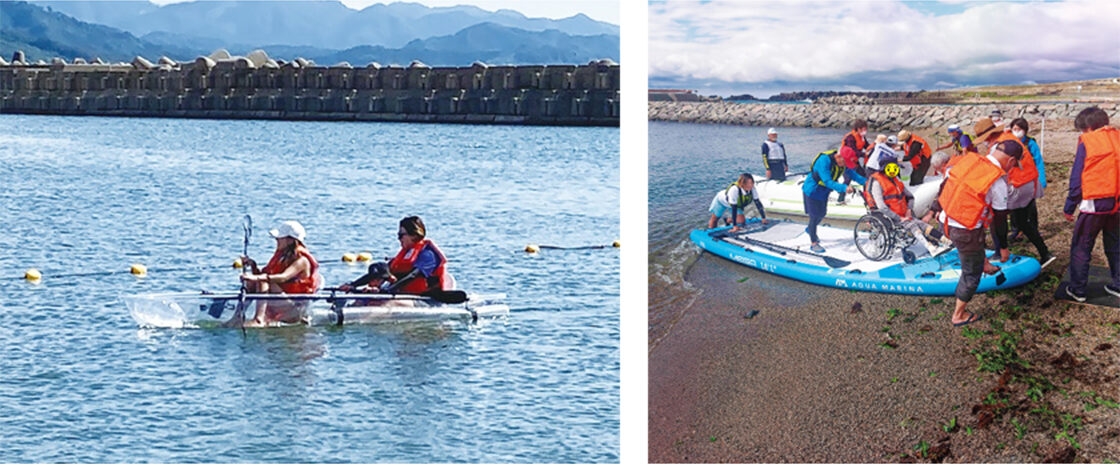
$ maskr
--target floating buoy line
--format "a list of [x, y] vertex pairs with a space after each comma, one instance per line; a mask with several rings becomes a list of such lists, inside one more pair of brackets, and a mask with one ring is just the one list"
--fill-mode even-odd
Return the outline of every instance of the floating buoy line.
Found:
[[[67, 278], [106, 276], [127, 273], [139, 278], [145, 277], [152, 273], [165, 273], [212, 269], [228, 268], [241, 269], [244, 265], [240, 257], [234, 259], [231, 265], [190, 266], [159, 268], [149, 268], [141, 263], [133, 263], [126, 269], [105, 270], [71, 273], [45, 274], [37, 268], [29, 268], [20, 278], [31, 283], [40, 283], [46, 278], [56, 279]], [[543, 250], [587, 250], [613, 248], [620, 248], [620, 240], [615, 240], [611, 244], [603, 245], [571, 246], [567, 247], [561, 246], [529, 244], [524, 248], [524, 253], [535, 254]], [[321, 262], [320, 265], [338, 263], [351, 265], [373, 261], [373, 254], [367, 251], [356, 253], [347, 252], [342, 255], [340, 261]], [[384, 257], [385, 262], [392, 258]], [[7, 277], [7, 279], [13, 279], [18, 277]]]

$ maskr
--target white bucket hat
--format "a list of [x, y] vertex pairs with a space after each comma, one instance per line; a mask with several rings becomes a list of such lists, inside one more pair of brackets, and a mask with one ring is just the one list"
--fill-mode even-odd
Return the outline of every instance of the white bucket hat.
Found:
[[768, 136], [770, 134], [776, 134], [779, 132], [775, 129], [777, 128], [769, 128], [769, 130], [767, 132]]
[[302, 242], [306, 236], [305, 228], [297, 221], [292, 220], [282, 222], [278, 228], [270, 230], [269, 233], [272, 237], [277, 238], [290, 237]]

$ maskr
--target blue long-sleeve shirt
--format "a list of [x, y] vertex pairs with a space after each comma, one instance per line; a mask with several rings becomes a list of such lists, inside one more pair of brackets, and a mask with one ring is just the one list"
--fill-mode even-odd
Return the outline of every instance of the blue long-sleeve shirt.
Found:
[[[829, 189], [842, 193], [846, 190], [847, 186], [834, 180], [832, 176], [832, 169], [835, 163], [832, 156], [820, 156], [816, 161], [811, 168], [812, 172], [807, 177], [802, 185], [803, 193], [810, 198], [816, 200], [827, 200], [829, 193]], [[850, 178], [862, 185], [866, 183], [866, 179], [851, 169], [846, 169], [846, 172]], [[813, 173], [824, 185], [820, 185], [814, 178]]]
[[1044, 164], [1041, 152], [1040, 147], [1033, 137], [1025, 136], [1021, 141], [1027, 146], [1036, 166], [1038, 173], [1038, 178], [1039, 184], [1042, 189], [1045, 189], [1047, 185]]

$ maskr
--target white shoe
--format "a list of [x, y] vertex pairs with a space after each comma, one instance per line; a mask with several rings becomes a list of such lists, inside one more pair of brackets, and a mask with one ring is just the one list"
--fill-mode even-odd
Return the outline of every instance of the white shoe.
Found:
[[1087, 298], [1083, 296], [1079, 296], [1073, 293], [1072, 292], [1068, 286], [1067, 286], [1065, 291], [1067, 295], [1075, 301], [1080, 302], [1085, 302]]
[[1120, 297], [1120, 289], [1115, 288], [1108, 284], [1104, 284], [1104, 290], [1108, 293], [1117, 297]]

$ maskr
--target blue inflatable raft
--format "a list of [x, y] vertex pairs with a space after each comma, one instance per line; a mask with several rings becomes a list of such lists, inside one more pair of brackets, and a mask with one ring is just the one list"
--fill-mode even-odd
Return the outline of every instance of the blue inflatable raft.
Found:
[[[781, 221], [762, 226], [759, 219], [752, 219], [743, 230], [732, 234], [727, 227], [708, 230], [694, 230], [690, 235], [691, 240], [703, 249], [716, 255], [740, 264], [770, 273], [813, 284], [835, 288], [873, 292], [916, 295], [953, 295], [960, 275], [960, 261], [955, 249], [933, 256], [918, 259], [909, 264], [904, 262], [900, 253], [881, 261], [873, 261], [866, 258], [856, 249], [853, 230], [826, 226], [818, 226], [818, 236], [826, 252], [819, 255], [808, 250], [810, 243], [804, 224]], [[978, 292], [1017, 287], [1032, 281], [1040, 272], [1040, 264], [1035, 258], [1013, 255], [1006, 263], [992, 262], [1002, 270], [994, 275], [984, 275], [979, 285]]]

